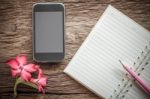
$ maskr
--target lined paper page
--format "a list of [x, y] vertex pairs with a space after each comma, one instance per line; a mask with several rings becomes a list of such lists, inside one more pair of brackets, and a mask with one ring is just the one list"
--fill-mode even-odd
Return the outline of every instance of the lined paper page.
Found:
[[119, 59], [125, 61], [130, 65], [133, 64], [134, 61], [146, 45], [150, 39], [150, 36], [149, 31], [146, 30], [142, 27], [117, 10], [111, 6], [108, 6], [108, 7], [93, 29], [75, 55], [64, 71], [66, 73], [72, 77], [92, 91], [98, 95], [103, 97], [106, 98], [110, 97], [110, 96], [117, 87], [118, 83], [120, 83], [122, 79], [124, 72], [125, 72], [122, 66], [118, 61]]

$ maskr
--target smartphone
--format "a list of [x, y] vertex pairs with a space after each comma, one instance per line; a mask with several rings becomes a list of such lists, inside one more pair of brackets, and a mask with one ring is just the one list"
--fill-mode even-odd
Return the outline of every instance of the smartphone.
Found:
[[33, 42], [33, 59], [38, 62], [59, 62], [63, 60], [65, 55], [65, 47], [64, 34], [65, 36], [64, 29], [64, 20], [65, 16], [64, 12], [65, 9], [63, 4], [59, 3], [37, 3], [33, 5], [33, 11], [32, 15], [33, 25], [33, 36], [32, 34]]

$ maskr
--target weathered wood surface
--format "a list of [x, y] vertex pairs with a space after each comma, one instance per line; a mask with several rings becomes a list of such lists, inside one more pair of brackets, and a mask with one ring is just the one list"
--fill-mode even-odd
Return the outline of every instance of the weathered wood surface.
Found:
[[[66, 8], [66, 55], [65, 59], [62, 63], [56, 64], [41, 64], [45, 74], [48, 78], [48, 85], [46, 89], [46, 94], [44, 95], [36, 92], [38, 91], [22, 85], [20, 85], [18, 89], [19, 92], [18, 99], [98, 99], [99, 97], [94, 94], [62, 72], [66, 66], [89, 33], [90, 31], [104, 11], [108, 4], [111, 4], [118, 9], [149, 30], [150, 30], [150, 0], [132, 0], [134, 1], [126, 0], [60, 0], [56, 2], [61, 2], [65, 4]], [[32, 5], [37, 2], [48, 2], [46, 1], [52, 2], [52, 0], [38, 0], [40, 1], [32, 0], [0, 0], [0, 99], [9, 99], [13, 98], [13, 91], [14, 79], [11, 77], [9, 69], [5, 62], [9, 57], [13, 57], [19, 54], [26, 53], [28, 56], [29, 61], [32, 61], [32, 43], [31, 39], [32, 35], [32, 28], [31, 19], [32, 9]]]

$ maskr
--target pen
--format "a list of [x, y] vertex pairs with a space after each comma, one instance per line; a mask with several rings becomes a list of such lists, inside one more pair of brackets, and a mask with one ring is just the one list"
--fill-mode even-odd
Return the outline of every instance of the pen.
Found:
[[143, 80], [132, 70], [126, 65], [124, 65], [121, 61], [120, 59], [119, 61], [127, 72], [131, 75], [131, 77], [135, 79], [139, 86], [142, 87], [143, 90], [150, 95], [150, 86]]

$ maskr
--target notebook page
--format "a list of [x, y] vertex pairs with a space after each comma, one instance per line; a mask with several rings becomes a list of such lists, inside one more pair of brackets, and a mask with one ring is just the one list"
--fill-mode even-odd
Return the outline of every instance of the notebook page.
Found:
[[139, 54], [139, 52], [141, 52], [148, 42], [149, 38], [150, 40], [150, 35], [148, 31], [143, 28], [123, 14], [111, 6], [108, 6], [108, 7], [93, 29], [75, 55], [64, 71], [66, 73], [72, 77], [98, 95], [103, 97], [106, 98], [110, 97], [110, 96], [114, 91], [118, 84], [119, 83], [121, 82], [124, 71], [125, 72], [121, 65], [118, 61], [119, 59], [125, 61], [130, 64], [132, 64], [134, 60]]

